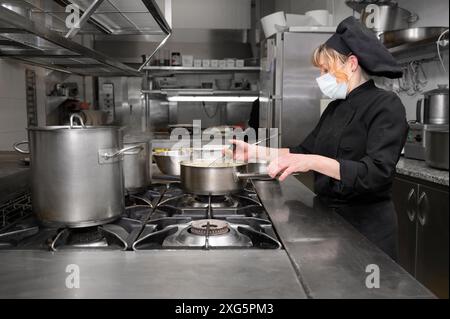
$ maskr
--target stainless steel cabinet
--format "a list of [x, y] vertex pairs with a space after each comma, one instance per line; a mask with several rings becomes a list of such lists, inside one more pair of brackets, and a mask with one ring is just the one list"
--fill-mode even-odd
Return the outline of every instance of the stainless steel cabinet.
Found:
[[426, 184], [414, 179], [399, 177], [394, 181], [393, 192], [393, 197], [397, 212], [399, 228], [399, 262], [403, 267], [440, 298], [448, 298], [449, 282], [448, 272], [449, 262], [449, 190], [437, 185]]

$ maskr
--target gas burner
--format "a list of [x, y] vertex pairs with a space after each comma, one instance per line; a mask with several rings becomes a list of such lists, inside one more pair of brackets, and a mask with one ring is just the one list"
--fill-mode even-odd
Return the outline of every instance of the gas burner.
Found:
[[212, 208], [220, 208], [239, 207], [239, 202], [231, 196], [213, 196], [212, 195], [210, 199], [209, 196], [193, 195], [186, 195], [182, 201], [181, 205], [186, 207], [199, 208], [207, 208], [210, 204]]
[[205, 235], [213, 236], [226, 234], [229, 230], [228, 223], [222, 220], [208, 219], [193, 221], [191, 224], [190, 232], [196, 235], [207, 236]]
[[[250, 217], [245, 218], [237, 217], [223, 219], [204, 219], [194, 220], [188, 217], [177, 216], [148, 221], [145, 226], [143, 231], [139, 237], [133, 244], [133, 250], [166, 249], [189, 249], [240, 248], [277, 249], [281, 248], [281, 244], [277, 239], [270, 222], [266, 220]], [[209, 233], [207, 230], [209, 221]]]
[[[166, 237], [162, 244], [162, 248], [203, 248], [207, 249], [212, 248], [248, 248], [253, 246], [252, 240], [246, 235], [239, 231], [239, 225], [229, 224], [223, 221], [209, 220], [211, 224], [220, 227], [219, 232], [215, 233], [211, 226], [209, 235], [206, 229], [201, 226], [203, 225], [207, 225], [208, 220], [201, 220], [201, 221], [178, 225], [178, 228], [176, 232]], [[197, 230], [199, 233], [195, 233]]]
[[149, 188], [137, 193], [128, 193], [125, 199], [125, 203], [126, 207], [134, 206], [139, 205], [146, 205], [152, 208], [160, 198], [161, 196], [164, 198], [171, 198], [179, 196], [183, 194], [183, 190], [182, 190], [179, 182], [172, 182], [167, 184], [154, 184]]
[[62, 249], [99, 248], [115, 248], [119, 247], [123, 250], [127, 249], [128, 245], [126, 241], [128, 234], [125, 229], [121, 228], [119, 225], [111, 224], [106, 224], [106, 225], [84, 228], [65, 228], [58, 231], [55, 237], [48, 240], [48, 243], [51, 250], [56, 251]]
[[136, 205], [134, 206], [130, 206], [126, 207], [124, 212], [122, 215], [122, 217], [140, 221], [145, 221], [148, 217], [152, 210], [152, 207], [147, 205]]
[[96, 227], [88, 227], [86, 228], [72, 229], [68, 234], [66, 241], [66, 245], [74, 247], [107, 247], [108, 243], [103, 233], [100, 228]]

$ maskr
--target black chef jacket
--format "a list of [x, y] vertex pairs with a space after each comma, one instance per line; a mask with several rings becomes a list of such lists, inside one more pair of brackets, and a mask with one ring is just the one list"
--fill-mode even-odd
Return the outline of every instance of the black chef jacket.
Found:
[[[405, 142], [408, 129], [404, 107], [396, 93], [386, 91], [376, 87], [373, 81], [369, 80], [350, 92], [346, 99], [332, 101], [323, 113], [317, 126], [299, 146], [289, 149], [292, 153], [315, 154], [335, 159], [340, 163], [340, 181], [319, 173], [315, 172], [315, 193], [331, 207], [336, 207], [338, 212], [365, 235], [389, 254], [395, 258], [394, 246], [396, 238], [396, 222], [395, 211], [390, 201], [392, 181], [394, 177], [396, 165]], [[386, 245], [380, 242], [388, 241]]]

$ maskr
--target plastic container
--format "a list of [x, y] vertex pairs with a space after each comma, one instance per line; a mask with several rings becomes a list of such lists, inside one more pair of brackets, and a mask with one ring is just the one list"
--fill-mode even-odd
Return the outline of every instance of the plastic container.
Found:
[[264, 17], [261, 20], [261, 22], [266, 39], [267, 38], [277, 33], [278, 32], [277, 25], [281, 27], [286, 27], [287, 24], [285, 15], [283, 11], [279, 11]]

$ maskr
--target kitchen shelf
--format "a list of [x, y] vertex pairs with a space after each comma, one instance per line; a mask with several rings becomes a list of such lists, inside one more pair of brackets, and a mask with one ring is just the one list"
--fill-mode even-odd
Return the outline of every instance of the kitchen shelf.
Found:
[[193, 89], [168, 89], [166, 90], [162, 89], [160, 90], [142, 90], [141, 92], [145, 94], [148, 93], [148, 94], [169, 95], [178, 95], [201, 96], [210, 96], [208, 95], [215, 96], [250, 96], [259, 95], [259, 92], [255, 91], [245, 90], [213, 90], [197, 89], [199, 90]]
[[[143, 76], [139, 70], [124, 64], [101, 53], [80, 44], [72, 40], [69, 34], [64, 35], [45, 26], [45, 23], [27, 18], [6, 6], [0, 5], [0, 57], [6, 57], [18, 60], [24, 63], [40, 66], [48, 69], [85, 76]], [[121, 25], [117, 25], [116, 29], [107, 30], [103, 27], [104, 32], [114, 35], [123, 33], [130, 34], [147, 32], [158, 34], [167, 33], [166, 23], [155, 0], [137, 0], [128, 4], [135, 5], [142, 4], [147, 11], [142, 10], [138, 12], [149, 17], [153, 17], [155, 28], [149, 28], [141, 27], [133, 29], [126, 28], [121, 31]], [[89, 22], [100, 22], [101, 14], [94, 14], [89, 18]], [[116, 2], [109, 0], [101, 3], [111, 6]], [[30, 6], [29, 2], [17, 2], [19, 5], [26, 4]], [[125, 14], [116, 10], [115, 14]], [[46, 12], [38, 12], [45, 17]], [[158, 25], [161, 31], [155, 30]], [[91, 2], [81, 1], [79, 1], [88, 4]]]
[[159, 100], [168, 100], [172, 97], [186, 97], [203, 98], [208, 99], [209, 97], [214, 98], [220, 98], [222, 102], [226, 102], [228, 97], [230, 100], [228, 101], [234, 101], [240, 98], [244, 99], [247, 98], [251, 98], [255, 97], [255, 99], [259, 96], [259, 92], [255, 91], [243, 90], [212, 90], [198, 89], [200, 90], [192, 89], [172, 89], [168, 90], [142, 90], [141, 92]]
[[178, 74], [189, 73], [193, 74], [198, 73], [228, 73], [232, 72], [237, 73], [257, 73], [261, 71], [259, 66], [252, 67], [232, 68], [215, 68], [209, 67], [211, 68], [201, 67], [186, 67], [164, 66], [148, 66], [143, 68], [143, 70], [156, 73], [161, 73]]

